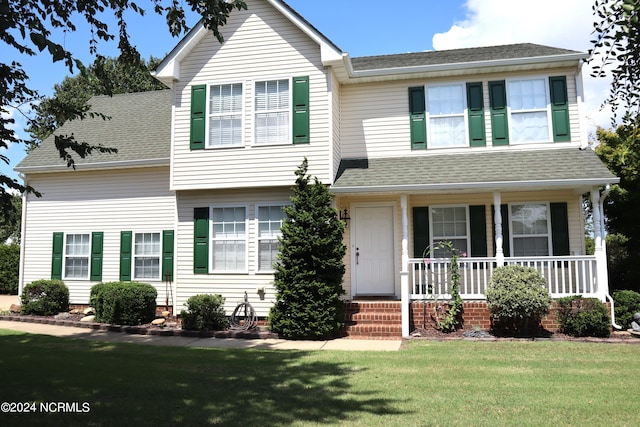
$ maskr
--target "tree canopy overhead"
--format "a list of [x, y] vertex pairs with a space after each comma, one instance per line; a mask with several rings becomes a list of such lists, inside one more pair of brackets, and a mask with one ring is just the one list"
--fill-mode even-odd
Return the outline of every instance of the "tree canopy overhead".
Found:
[[[105, 57], [100, 54], [100, 42], [118, 41], [121, 62], [140, 62], [140, 54], [130, 39], [125, 14], [130, 11], [144, 16], [146, 12], [139, 4], [129, 0], [88, 0], [79, 2], [74, 0], [24, 0], [17, 2], [10, 0], [0, 0], [0, 44], [3, 54], [0, 58], [0, 148], [27, 142], [17, 134], [13, 128], [15, 121], [8, 112], [11, 107], [26, 117], [30, 127], [33, 122], [29, 112], [41, 97], [30, 83], [28, 71], [14, 58], [20, 55], [49, 55], [53, 62], [63, 61], [71, 74], [77, 71], [86, 72], [84, 64], [62, 45], [53, 40], [52, 32], [60, 30], [66, 34], [75, 32], [80, 21], [86, 22], [91, 28], [89, 50], [98, 60]], [[185, 18], [185, 7], [203, 16], [203, 23], [221, 43], [223, 39], [220, 30], [233, 10], [248, 9], [244, 0], [146, 0], [153, 13], [165, 16], [169, 32], [174, 36], [179, 36], [188, 30]], [[110, 148], [74, 140], [73, 136], [63, 137], [56, 136], [56, 147], [69, 166], [73, 166], [73, 155], [84, 157], [95, 151], [112, 152]], [[24, 191], [35, 191], [5, 175], [0, 175], [0, 213], [4, 215], [14, 209], [11, 200], [11, 190]], [[85, 105], [78, 109], [75, 105], [58, 105], [60, 116], [67, 120], [81, 119], [91, 115]], [[97, 77], [103, 79], [104, 86], [108, 88], [107, 77], [98, 73]], [[8, 164], [10, 159], [0, 154], [0, 160]], [[109, 26], [110, 18], [115, 19], [116, 26]]]
[[594, 29], [595, 38], [592, 42], [593, 46], [589, 52], [591, 56], [589, 60], [593, 68], [592, 76], [597, 77], [612, 76], [612, 82], [609, 95], [605, 103], [610, 105], [613, 113], [612, 124], [615, 128], [616, 118], [620, 115], [623, 123], [628, 124], [635, 122], [640, 114], [640, 92], [638, 88], [640, 73], [640, 0], [596, 0], [592, 8], [595, 16]]

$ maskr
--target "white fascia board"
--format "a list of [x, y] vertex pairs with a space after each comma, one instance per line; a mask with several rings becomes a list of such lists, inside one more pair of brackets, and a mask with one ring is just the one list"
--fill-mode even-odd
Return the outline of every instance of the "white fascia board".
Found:
[[155, 78], [170, 86], [172, 82], [180, 80], [180, 66], [181, 62], [202, 39], [206, 36], [209, 31], [205, 27], [201, 21], [183, 38], [165, 58], [152, 74]]
[[524, 65], [545, 64], [552, 66], [562, 66], [562, 63], [574, 62], [583, 60], [588, 56], [583, 53], [576, 53], [572, 54], [558, 55], [524, 58], [515, 58], [472, 62], [454, 63], [415, 66], [411, 67], [403, 67], [355, 71], [352, 66], [350, 58], [348, 60], [347, 69], [350, 79], [364, 79], [378, 77], [389, 77], [399, 75], [407, 75], [425, 73], [438, 73], [450, 71], [470, 70], [486, 68], [494, 68], [515, 67]]
[[287, 18], [291, 22], [315, 42], [321, 47], [321, 60], [324, 65], [328, 65], [333, 62], [341, 60], [343, 54], [341, 50], [337, 48], [334, 44], [323, 35], [304, 21], [289, 9], [283, 5], [281, 1], [277, 0], [268, 0], [270, 4]]
[[567, 180], [545, 180], [513, 182], [483, 182], [461, 183], [423, 184], [393, 185], [341, 187], [330, 187], [331, 193], [339, 194], [348, 193], [375, 193], [427, 191], [474, 190], [499, 190], [537, 188], [559, 188], [590, 187], [616, 183], [619, 183], [619, 178], [608, 179], [595, 178], [591, 179]]
[[14, 171], [24, 174], [33, 173], [61, 172], [70, 171], [70, 172], [77, 171], [115, 169], [119, 169], [141, 167], [170, 166], [170, 158], [159, 158], [157, 159], [136, 160], [124, 161], [101, 162], [91, 163], [76, 164], [76, 169], [70, 168], [65, 165], [50, 165], [42, 166], [20, 167], [14, 168]]

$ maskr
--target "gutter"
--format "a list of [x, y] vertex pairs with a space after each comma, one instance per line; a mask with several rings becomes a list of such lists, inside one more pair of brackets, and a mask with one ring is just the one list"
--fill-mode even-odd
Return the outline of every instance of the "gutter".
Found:
[[80, 163], [76, 164], [76, 169], [69, 168], [64, 165], [54, 165], [32, 166], [17, 167], [13, 169], [19, 173], [52, 172], [77, 171], [96, 170], [118, 168], [148, 167], [165, 166], [170, 165], [170, 158], [156, 158], [158, 159], [135, 160], [116, 161], [106, 162]]
[[[535, 186], [552, 187], [566, 187], [603, 185], [603, 180], [598, 178], [590, 178], [592, 179], [569, 180], [544, 180], [515, 182], [511, 181], [483, 182], [469, 182], [455, 183], [433, 184], [412, 184], [390, 185], [366, 186], [360, 186], [330, 187], [331, 193], [356, 193], [379, 192], [407, 191], [444, 190], [485, 189], [499, 189], [522, 188]], [[606, 181], [611, 183], [611, 180]]]

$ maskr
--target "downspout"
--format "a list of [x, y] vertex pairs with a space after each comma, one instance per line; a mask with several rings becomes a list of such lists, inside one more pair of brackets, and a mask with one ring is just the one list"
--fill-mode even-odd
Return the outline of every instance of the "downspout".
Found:
[[[602, 247], [605, 253], [605, 259], [607, 259], [606, 254], [606, 235], [604, 213], [604, 201], [608, 196], [610, 192], [610, 186], [611, 185], [607, 184], [604, 191], [600, 197], [597, 208], [599, 209], [600, 213], [600, 222], [599, 226], [602, 231]], [[614, 328], [620, 330], [623, 328], [615, 322], [615, 305], [614, 300], [609, 293], [607, 288], [607, 293], [605, 294], [605, 298], [610, 301], [611, 305], [610, 307], [611, 323]]]
[[[26, 221], [27, 223], [27, 205], [28, 191], [25, 190], [22, 195], [21, 229], [20, 242], [20, 256], [19, 271], [18, 296], [22, 295], [22, 291], [24, 286], [24, 275], [25, 253]], [[18, 172], [18, 176], [22, 179], [24, 187], [27, 189], [28, 185], [26, 176], [22, 173]]]

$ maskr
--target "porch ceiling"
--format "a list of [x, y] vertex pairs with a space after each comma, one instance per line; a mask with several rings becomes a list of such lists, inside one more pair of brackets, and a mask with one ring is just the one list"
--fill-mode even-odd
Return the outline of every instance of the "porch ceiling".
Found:
[[599, 159], [591, 149], [582, 150], [575, 147], [558, 149], [487, 151], [450, 154], [435, 154], [406, 157], [365, 159], [342, 159], [334, 184], [331, 188], [334, 193], [386, 192], [408, 191], [463, 191], [560, 188], [568, 188], [582, 191], [597, 186], [618, 182], [619, 178], [615, 177]]

